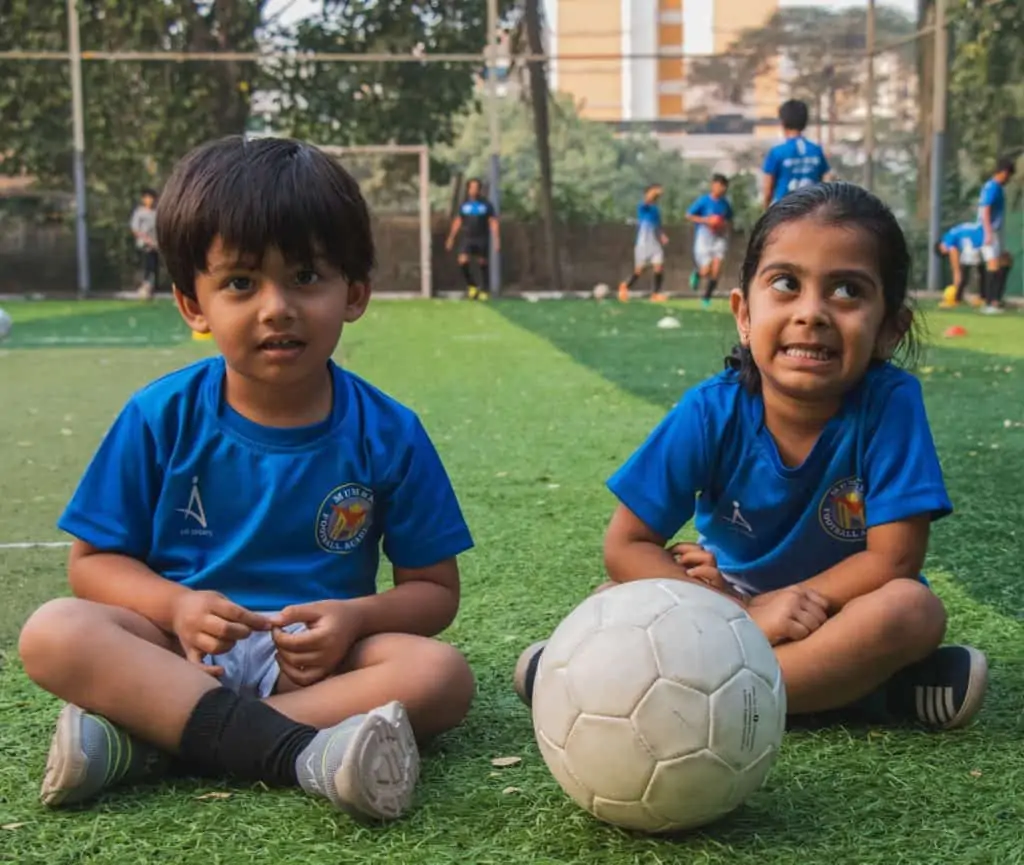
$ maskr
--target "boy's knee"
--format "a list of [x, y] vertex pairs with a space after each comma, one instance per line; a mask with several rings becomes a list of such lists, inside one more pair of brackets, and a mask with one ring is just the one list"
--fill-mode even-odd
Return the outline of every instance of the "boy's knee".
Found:
[[940, 645], [945, 634], [946, 622], [946, 613], [943, 603], [929, 587], [916, 580], [898, 579], [890, 582], [877, 592], [881, 624], [884, 629], [886, 640], [899, 647], [909, 655], [916, 657], [924, 657]]
[[83, 602], [75, 598], [59, 598], [47, 602], [32, 614], [22, 628], [19, 639], [19, 654], [27, 674], [34, 680], [46, 674], [49, 664], [56, 660], [67, 656], [69, 652], [79, 651], [87, 638]]

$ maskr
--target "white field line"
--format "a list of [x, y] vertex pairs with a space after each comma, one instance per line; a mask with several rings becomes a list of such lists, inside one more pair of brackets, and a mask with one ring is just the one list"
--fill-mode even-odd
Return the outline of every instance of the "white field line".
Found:
[[0, 550], [28, 549], [43, 548], [65, 548], [71, 546], [71, 542], [65, 541], [32, 541], [28, 542], [14, 542], [0, 543]]

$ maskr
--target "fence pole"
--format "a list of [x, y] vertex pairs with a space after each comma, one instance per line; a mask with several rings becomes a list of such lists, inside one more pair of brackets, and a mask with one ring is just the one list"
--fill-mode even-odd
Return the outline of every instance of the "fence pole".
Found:
[[72, 89], [73, 149], [73, 163], [76, 204], [76, 232], [78, 291], [80, 297], [86, 297], [90, 291], [90, 274], [88, 250], [85, 168], [84, 116], [81, 71], [81, 54], [77, 0], [67, 0], [68, 31], [70, 74]]
[[946, 0], [936, 0], [934, 59], [934, 85], [932, 119], [933, 123], [931, 175], [930, 182], [930, 207], [927, 287], [929, 291], [940, 291], [941, 271], [941, 261], [934, 249], [941, 237], [942, 215], [944, 145], [946, 128], [946, 112], [948, 77], [948, 50], [946, 20]]

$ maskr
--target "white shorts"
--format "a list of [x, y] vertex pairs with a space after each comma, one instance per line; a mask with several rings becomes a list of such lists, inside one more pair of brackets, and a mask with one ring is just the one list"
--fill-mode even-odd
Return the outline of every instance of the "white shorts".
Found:
[[974, 246], [970, 240], [964, 239], [962, 243], [962, 248], [959, 253], [961, 266], [974, 266], [980, 263], [982, 259], [982, 250]]
[[662, 245], [656, 241], [643, 241], [635, 245], [634, 250], [634, 263], [636, 270], [648, 265], [655, 266], [661, 266], [664, 262], [664, 251]]
[[695, 238], [693, 254], [695, 263], [699, 269], [703, 269], [711, 265], [714, 260], [724, 260], [728, 249], [728, 238], [723, 235], [716, 235], [709, 231], [698, 231]]
[[[253, 632], [249, 637], [236, 643], [228, 652], [220, 655], [206, 655], [203, 662], [208, 665], [221, 666], [225, 671], [219, 679], [220, 684], [242, 696], [260, 699], [265, 699], [271, 695], [280, 675], [280, 669], [276, 659], [276, 647], [270, 632]], [[306, 630], [306, 625], [301, 622], [283, 627], [286, 632], [293, 633]]]
[[982, 257], [985, 262], [997, 261], [1002, 256], [1003, 245], [1001, 231], [994, 231], [992, 237], [992, 242], [982, 246], [981, 253]]

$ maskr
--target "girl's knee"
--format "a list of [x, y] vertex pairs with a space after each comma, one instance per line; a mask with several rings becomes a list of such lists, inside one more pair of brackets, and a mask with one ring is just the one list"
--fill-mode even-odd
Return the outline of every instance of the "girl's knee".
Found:
[[889, 640], [902, 647], [911, 655], [923, 657], [940, 645], [945, 634], [946, 624], [946, 612], [943, 603], [929, 587], [916, 580], [898, 579], [892, 581], [877, 592], [882, 622]]
[[429, 678], [441, 704], [445, 707], [444, 713], [449, 722], [446, 726], [457, 726], [466, 715], [475, 696], [476, 686], [475, 677], [465, 657], [454, 646], [436, 641], [430, 641], [430, 648], [418, 656], [424, 664], [423, 672]]

